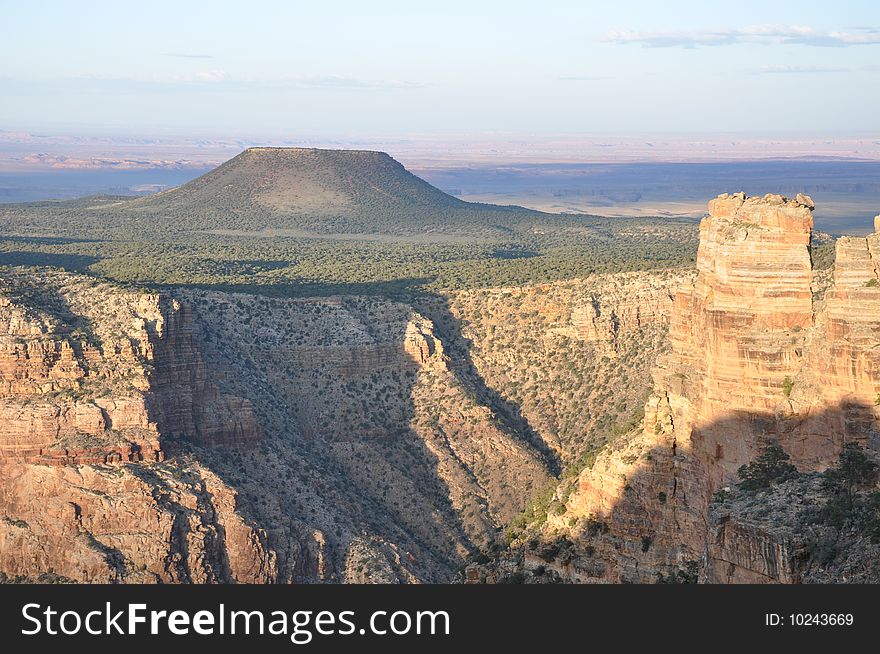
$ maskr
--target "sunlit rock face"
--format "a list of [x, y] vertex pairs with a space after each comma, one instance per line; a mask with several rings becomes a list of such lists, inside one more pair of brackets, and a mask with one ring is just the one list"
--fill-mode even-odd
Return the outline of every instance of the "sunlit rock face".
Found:
[[191, 314], [185, 306], [160, 294], [131, 292], [85, 278], [58, 273], [18, 271], [3, 278], [0, 293], [0, 458], [50, 464], [159, 461], [165, 457], [164, 439], [177, 439], [210, 446], [226, 445], [253, 446], [260, 441], [260, 430], [248, 401], [221, 394], [209, 380], [204, 362], [193, 342]]
[[223, 394], [208, 380], [205, 364], [193, 341], [190, 312], [176, 301], [158, 294], [129, 291], [86, 277], [46, 270], [9, 270], [0, 277], [0, 550], [0, 571], [10, 578], [37, 578], [42, 574], [79, 582], [265, 582], [274, 578], [274, 555], [266, 546], [265, 533], [247, 523], [238, 512], [237, 493], [208, 469], [187, 460], [163, 464], [167, 452], [186, 442], [205, 447], [232, 446], [248, 449], [259, 443], [262, 435], [249, 401]]
[[792, 201], [776, 195], [750, 199], [741, 194], [720, 196], [709, 203], [709, 214], [702, 222], [695, 284], [678, 292], [670, 333], [672, 354], [659, 365], [655, 377], [658, 392], [667, 398], [676, 433], [685, 449], [699, 449], [699, 459], [712, 463], [708, 470], [714, 484], [733, 476], [740, 465], [752, 459], [769, 434], [779, 439], [796, 460], [809, 467], [833, 460], [837, 450], [826, 446], [827, 435], [815, 441], [794, 427], [791, 397], [806, 359], [806, 345], [811, 338], [814, 321], [813, 280], [809, 247], [812, 224], [812, 201], [803, 195]]
[[[704, 581], [798, 581], [804, 554], [792, 550], [789, 536], [775, 533], [772, 525], [757, 528], [724, 516], [708, 517], [715, 490], [736, 482], [738, 468], [754, 459], [770, 439], [778, 441], [801, 471], [821, 471], [835, 462], [844, 443], [854, 441], [876, 450], [880, 385], [880, 235], [840, 238], [837, 243], [835, 269], [824, 284], [811, 265], [812, 199], [802, 195], [790, 200], [774, 194], [752, 199], [740, 193], [713, 199], [701, 224], [696, 279], [685, 283], [675, 296], [670, 325], [670, 352], [660, 359], [654, 371], [654, 392], [646, 404], [644, 427], [626, 442], [605, 451], [581, 475], [562, 515], [548, 517], [548, 529], [565, 531], [589, 557], [575, 557], [560, 574], [575, 581], [656, 581], [686, 569], [698, 569]], [[596, 533], [596, 520], [608, 526]]]

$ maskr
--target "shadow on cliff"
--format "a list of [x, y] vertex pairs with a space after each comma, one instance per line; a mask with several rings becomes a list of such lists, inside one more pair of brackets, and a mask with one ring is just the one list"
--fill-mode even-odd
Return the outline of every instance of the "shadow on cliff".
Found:
[[[284, 354], [242, 344], [232, 337], [204, 339], [196, 338], [223, 390], [251, 400], [267, 437], [259, 449], [244, 451], [192, 447], [191, 452], [241, 494], [240, 512], [265, 531], [278, 555], [279, 581], [339, 581], [345, 569], [349, 575], [383, 568], [375, 560], [351, 563], [353, 550], [368, 545], [399, 580], [450, 581], [468, 553], [491, 544], [505, 525], [497, 514], [518, 514], [528, 497], [514, 486], [532, 479], [520, 480], [497, 461], [487, 480], [476, 475], [473, 461], [462, 459], [442, 426], [421, 427], [418, 434], [410, 425], [427, 417], [415, 406], [418, 365], [406, 350], [403, 331], [375, 352], [361, 352], [340, 363], [284, 361]], [[438, 336], [445, 346], [454, 341], [449, 370], [462, 388], [471, 389], [481, 404], [490, 406], [500, 419], [502, 432], [536, 454], [534, 460], [552, 471], [557, 465], [517, 411], [484, 385], [462, 345], [460, 325], [446, 310]], [[406, 300], [406, 306], [413, 306], [412, 289], [425, 281], [406, 279], [406, 283], [358, 285], [363, 295]], [[371, 314], [361, 306], [370, 299], [352, 297], [344, 305], [372, 331]], [[253, 288], [210, 286], [212, 290], [253, 292]], [[324, 295], [336, 295], [351, 290], [344, 286]], [[318, 347], [317, 357], [334, 349]], [[196, 320], [210, 322], [210, 314]]]
[[498, 391], [491, 387], [481, 375], [475, 365], [470, 351], [471, 341], [464, 336], [461, 320], [452, 312], [448, 298], [442, 296], [423, 293], [414, 298], [413, 303], [416, 309], [432, 321], [450, 359], [450, 368], [464, 386], [473, 389], [478, 399], [493, 410], [507, 431], [520, 439], [522, 443], [538, 452], [542, 460], [553, 476], [559, 476], [562, 468], [559, 457], [532, 427], [517, 405], [503, 397]]
[[509, 432], [516, 435], [524, 444], [537, 450], [545, 464], [554, 476], [560, 473], [561, 465], [557, 455], [534, 430], [515, 404], [507, 400], [487, 384], [475, 367], [469, 351], [470, 342], [463, 335], [461, 322], [450, 310], [448, 298], [425, 290], [425, 286], [434, 280], [427, 278], [404, 278], [385, 282], [348, 283], [246, 284], [195, 284], [165, 287], [171, 290], [179, 288], [290, 298], [347, 295], [380, 297], [407, 303], [434, 322], [446, 352], [450, 357], [450, 368], [464, 386], [473, 389], [479, 400], [493, 409]]
[[[721, 516], [710, 522], [710, 510], [718, 491], [739, 484], [738, 468], [755, 460], [771, 442], [778, 442], [801, 473], [822, 471], [836, 464], [844, 443], [856, 442], [878, 455], [878, 424], [875, 406], [853, 400], [805, 416], [777, 417], [770, 413], [746, 412], [725, 416], [693, 430], [689, 447], [683, 444], [684, 434], [665, 435], [648, 423], [645, 432], [634, 435], [632, 443], [647, 439], [658, 443], [636, 455], [632, 449], [610, 454], [628, 467], [602, 467], [601, 462], [581, 473], [575, 493], [581, 493], [580, 505], [590, 507], [583, 499], [594, 493], [594, 501], [614, 483], [612, 477], [623, 474], [623, 485], [607, 510], [588, 511], [593, 516], [572, 529], [571, 539], [563, 539], [572, 549], [562, 567], [582, 565], [601, 579], [621, 583], [694, 582], [698, 579], [738, 578], [753, 581], [779, 581], [783, 562], [761, 558], [774, 554], [766, 544], [776, 542], [771, 527], [778, 527], [780, 543], [788, 530], [803, 528], [800, 499], [792, 496], [790, 522], [771, 526], [765, 544], [749, 547], [756, 557], [755, 569], [732, 570], [745, 561], [724, 561], [721, 555], [723, 532], [718, 529], [728, 518]], [[808, 559], [791, 561], [785, 579], [800, 573], [795, 568], [808, 565]], [[762, 516], [761, 506], [753, 503], [749, 505]]]

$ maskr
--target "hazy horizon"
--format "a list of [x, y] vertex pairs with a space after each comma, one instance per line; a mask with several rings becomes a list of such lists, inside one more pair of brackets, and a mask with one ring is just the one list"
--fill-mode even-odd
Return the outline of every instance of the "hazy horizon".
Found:
[[[365, 4], [341, 1], [312, 6], [280, 2], [212, 3], [209, 8], [160, 0], [148, 9], [105, 1], [79, 5], [51, 2], [15, 10], [0, 50], [0, 203], [70, 197], [92, 193], [143, 194], [182, 184], [255, 145], [384, 150], [422, 177], [467, 200], [519, 204], [556, 212], [586, 211], [611, 215], [675, 215], [699, 213], [714, 193], [744, 188], [755, 193], [818, 189], [821, 217], [858, 230], [865, 216], [880, 209], [880, 186], [853, 162], [880, 163], [880, 135], [873, 110], [880, 100], [880, 6], [865, 1], [819, 2], [722, 2], [701, 6], [677, 0], [660, 4], [639, 0], [611, 5], [562, 1], [541, 4], [450, 1], [439, 7], [417, 7], [396, 0]], [[702, 171], [687, 164], [713, 164]]]

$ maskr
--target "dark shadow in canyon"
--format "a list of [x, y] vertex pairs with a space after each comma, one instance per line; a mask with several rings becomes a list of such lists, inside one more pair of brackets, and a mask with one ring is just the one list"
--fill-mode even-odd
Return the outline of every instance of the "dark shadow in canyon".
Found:
[[424, 292], [423, 287], [433, 281], [431, 278], [405, 278], [380, 282], [312, 282], [252, 284], [239, 283], [181, 284], [153, 284], [156, 289], [172, 292], [178, 288], [229, 293], [238, 293], [279, 298], [314, 298], [340, 295], [373, 296], [396, 300], [404, 301]]
[[[413, 397], [418, 365], [404, 349], [404, 332], [361, 352], [329, 347], [317, 348], [316, 357], [329, 356], [330, 362], [284, 361], [285, 353], [228, 338], [219, 350], [217, 333], [209, 341], [198, 337], [204, 324], [213, 318], [194, 309], [197, 342], [221, 390], [250, 400], [267, 437], [258, 448], [247, 452], [191, 446], [189, 450], [242, 495], [240, 510], [252, 523], [264, 529], [279, 557], [279, 581], [340, 580], [353, 539], [360, 537], [388, 557], [399, 557], [425, 581], [450, 581], [463, 561], [462, 554], [489, 544], [530, 498], [522, 487], [530, 479], [519, 479], [516, 467], [503, 460], [493, 461], [479, 476], [472, 461], [462, 460], [460, 452], [467, 442], [449, 443], [455, 437], [437, 423], [426, 438], [409, 427], [417, 415]], [[537, 451], [541, 443], [518, 412], [485, 386], [469, 358], [459, 362], [460, 334], [448, 369], [462, 387], [473, 391], [478, 401], [499, 414], [501, 432], [533, 452], [538, 470], [553, 459]], [[349, 300], [348, 310], [357, 317], [359, 302], [369, 302], [369, 296], [398, 300], [385, 284]], [[310, 529], [321, 529], [329, 572], [318, 571]], [[448, 329], [461, 329], [455, 320], [435, 334], [447, 345]], [[406, 280], [410, 288], [424, 280]], [[360, 318], [366, 326], [370, 316], [364, 312]], [[399, 553], [389, 543], [400, 544]], [[447, 482], [465, 491], [458, 493]]]
[[[15, 266], [44, 266], [60, 268], [71, 272], [90, 273], [89, 267], [100, 260], [98, 257], [85, 255], [26, 251], [0, 251], [0, 265]], [[0, 242], [7, 239], [0, 236]]]
[[[543, 547], [555, 553], [552, 563], [568, 573], [592, 576], [620, 583], [642, 583], [696, 581], [690, 574], [699, 568], [701, 580], [731, 574], [727, 568], [734, 562], [711, 560], [719, 527], [731, 517], [717, 516], [715, 525], [709, 522], [709, 512], [719, 489], [739, 486], [738, 468], [755, 460], [769, 443], [777, 441], [802, 473], [823, 471], [836, 465], [844, 443], [857, 442], [878, 456], [880, 433], [876, 407], [853, 400], [803, 417], [777, 418], [770, 413], [744, 412], [723, 417], [694, 430], [689, 450], [681, 447], [681, 434], [667, 446], [656, 446], [641, 455], [627, 474], [622, 493], [608, 511], [581, 521], [568, 536], [541, 544], [535, 552], [539, 557]], [[750, 582], [800, 579], [812, 563], [808, 550], [793, 550], [791, 560], [779, 560], [776, 549], [745, 543], [742, 550], [754, 554], [757, 569], [740, 571]], [[792, 541], [786, 528], [803, 529], [810, 519], [798, 498], [792, 498], [785, 519], [767, 529], [780, 543]], [[762, 516], [762, 505], [751, 502], [744, 506]]]
[[530, 424], [517, 405], [503, 396], [486, 382], [475, 365], [470, 350], [471, 342], [464, 336], [462, 322], [452, 312], [448, 298], [438, 295], [421, 294], [414, 299], [413, 304], [415, 309], [433, 321], [438, 336], [443, 342], [450, 359], [450, 366], [462, 384], [473, 389], [480, 401], [493, 409], [509, 432], [515, 435], [526, 445], [537, 451], [553, 476], [557, 476], [561, 473], [562, 467], [559, 456], [544, 440]]

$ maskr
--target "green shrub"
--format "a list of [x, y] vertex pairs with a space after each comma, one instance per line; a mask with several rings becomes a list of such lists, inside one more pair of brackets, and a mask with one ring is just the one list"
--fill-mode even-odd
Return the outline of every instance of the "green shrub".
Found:
[[659, 572], [657, 574], [657, 584], [694, 584], [698, 583], [699, 577], [699, 562], [692, 560], [684, 562], [684, 566], [678, 568], [666, 575]]
[[768, 443], [762, 453], [752, 462], [739, 468], [738, 475], [741, 480], [739, 485], [741, 489], [748, 491], [754, 491], [768, 488], [772, 483], [794, 478], [798, 473], [796, 467], [788, 462], [790, 458], [778, 442], [774, 440]]

